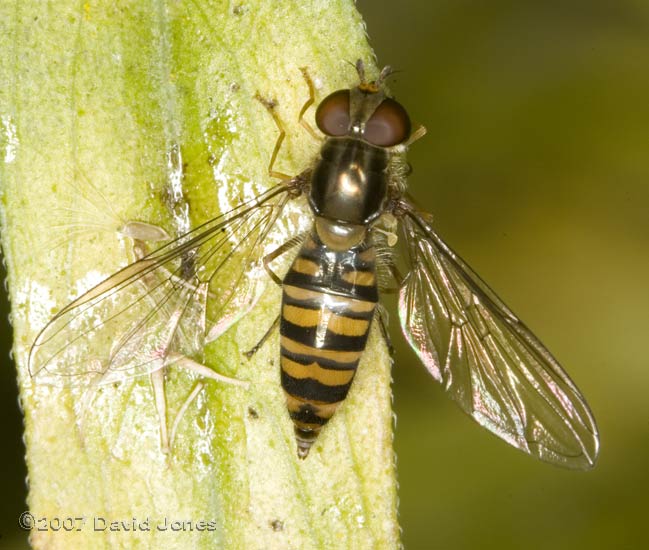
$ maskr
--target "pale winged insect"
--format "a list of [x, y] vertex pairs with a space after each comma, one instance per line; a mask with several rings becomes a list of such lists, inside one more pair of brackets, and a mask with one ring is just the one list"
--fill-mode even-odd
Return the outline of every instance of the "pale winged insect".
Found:
[[[404, 153], [409, 145], [424, 134], [423, 127], [413, 133], [407, 111], [385, 92], [384, 81], [391, 71], [387, 66], [375, 81], [366, 80], [363, 62], [357, 61], [359, 85], [330, 93], [316, 108], [315, 121], [323, 136], [320, 154], [309, 167], [293, 178], [272, 170], [285, 133], [271, 102], [262, 100], [281, 131], [269, 167], [269, 174], [282, 180], [273, 187], [125, 267], [62, 309], [39, 334], [30, 353], [30, 373], [41, 378], [85, 379], [90, 376], [105, 382], [124, 376], [158, 372], [175, 362], [209, 376], [207, 368], [194, 361], [206, 341], [217, 337], [254, 306], [264, 268], [283, 290], [280, 315], [281, 377], [288, 409], [295, 426], [298, 455], [304, 459], [321, 430], [347, 396], [372, 323], [382, 322], [377, 306], [381, 276], [389, 275], [399, 288], [399, 318], [405, 337], [428, 370], [460, 407], [481, 425], [515, 447], [542, 460], [569, 468], [587, 469], [595, 465], [599, 444], [597, 427], [583, 396], [548, 350], [432, 228], [432, 218], [414, 205], [406, 191]], [[312, 228], [268, 253], [267, 244], [289, 201], [307, 201], [313, 218]], [[390, 254], [381, 253], [395, 244], [397, 230], [408, 270], [402, 278]], [[281, 278], [269, 268], [272, 260], [285, 254], [295, 256], [286, 274]], [[311, 95], [299, 114], [299, 122], [315, 133], [302, 117], [314, 101], [314, 88], [307, 72], [302, 70]]]

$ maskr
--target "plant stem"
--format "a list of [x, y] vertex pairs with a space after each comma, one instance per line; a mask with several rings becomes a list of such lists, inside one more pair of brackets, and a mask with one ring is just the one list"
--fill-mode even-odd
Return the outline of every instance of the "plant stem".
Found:
[[[156, 223], [175, 236], [270, 186], [266, 168], [278, 133], [271, 118], [254, 96], [274, 97], [288, 133], [276, 169], [297, 174], [311, 163], [319, 145], [297, 124], [297, 115], [308, 94], [299, 67], [306, 67], [319, 85], [318, 96], [355, 83], [354, 68], [345, 61], [372, 60], [361, 19], [351, 0], [225, 3], [190, 1], [59, 2], [48, 4], [32, 0], [0, 5], [0, 146], [0, 212], [15, 335], [14, 351], [25, 418], [30, 508], [37, 518], [72, 518], [73, 530], [32, 530], [30, 541], [35, 548], [393, 548], [398, 545], [389, 358], [375, 330], [348, 399], [326, 428], [306, 461], [299, 461], [279, 382], [277, 340], [272, 338], [249, 362], [241, 354], [258, 340], [278, 313], [279, 290], [271, 284], [257, 307], [205, 351], [205, 363], [220, 373], [250, 381], [249, 390], [208, 381], [179, 424], [178, 437], [170, 455], [161, 452], [158, 418], [148, 375], [101, 387], [85, 410], [81, 405], [88, 388], [42, 385], [27, 372], [27, 358], [33, 339], [54, 313], [85, 290], [133, 259], [133, 242], [117, 232], [126, 220]], [[197, 380], [184, 369], [169, 367], [166, 379], [167, 416], [172, 419]]]

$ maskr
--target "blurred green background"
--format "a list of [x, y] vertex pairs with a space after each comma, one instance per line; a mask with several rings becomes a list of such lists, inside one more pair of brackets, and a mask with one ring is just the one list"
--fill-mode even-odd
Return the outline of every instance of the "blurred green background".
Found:
[[[649, 323], [649, 4], [644, 0], [493, 0], [357, 1], [379, 59], [401, 70], [392, 80], [391, 89], [429, 133], [411, 151], [413, 194], [434, 213], [439, 233], [475, 268], [553, 351], [588, 398], [601, 430], [603, 452], [594, 472], [567, 472], [529, 459], [482, 430], [458, 410], [404, 346], [392, 315], [393, 339], [398, 348], [394, 371], [395, 408], [398, 419], [395, 445], [399, 461], [400, 515], [406, 549], [648, 549], [647, 520], [649, 516], [649, 362], [646, 351]], [[0, 382], [4, 448], [0, 456], [3, 496], [0, 500], [0, 549], [27, 547], [16, 520], [25, 507], [25, 470], [13, 367], [7, 354], [11, 343], [4, 294], [0, 314], [2, 340]]]

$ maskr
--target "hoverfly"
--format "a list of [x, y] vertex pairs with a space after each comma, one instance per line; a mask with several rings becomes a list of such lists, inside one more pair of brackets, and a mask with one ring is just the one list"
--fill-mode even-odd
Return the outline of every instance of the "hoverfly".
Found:
[[[171, 363], [196, 354], [206, 342], [217, 337], [255, 304], [263, 269], [282, 287], [280, 326], [281, 380], [289, 413], [294, 425], [298, 456], [305, 458], [319, 433], [348, 394], [372, 324], [376, 322], [379, 297], [378, 270], [389, 270], [399, 286], [399, 319], [406, 339], [432, 375], [461, 408], [481, 425], [515, 447], [542, 460], [569, 468], [587, 469], [595, 465], [599, 444], [597, 427], [583, 396], [547, 349], [433, 229], [431, 217], [414, 206], [406, 191], [404, 152], [424, 131], [413, 131], [406, 109], [386, 93], [384, 82], [392, 70], [386, 66], [375, 81], [366, 80], [363, 62], [356, 62], [359, 84], [330, 94], [317, 107], [314, 121], [324, 136], [319, 155], [306, 170], [290, 178], [271, 169], [285, 133], [271, 103], [263, 101], [281, 130], [268, 171], [282, 180], [275, 186], [125, 267], [69, 304], [50, 321], [37, 337], [30, 354], [29, 368], [33, 376], [85, 377], [89, 372], [85, 349], [90, 345], [102, 355], [90, 373], [110, 382], [120, 376], [154, 372]], [[310, 230], [268, 253], [266, 243], [289, 201], [307, 200], [313, 219]], [[377, 250], [395, 244], [385, 238], [398, 224], [409, 270], [402, 278], [391, 259], [383, 260]], [[299, 248], [284, 278], [270, 271], [269, 260]], [[314, 85], [303, 70], [311, 94], [299, 116], [300, 120], [314, 100]], [[115, 326], [121, 326], [117, 342], [109, 337]], [[204, 315], [206, 323], [193, 322]]]

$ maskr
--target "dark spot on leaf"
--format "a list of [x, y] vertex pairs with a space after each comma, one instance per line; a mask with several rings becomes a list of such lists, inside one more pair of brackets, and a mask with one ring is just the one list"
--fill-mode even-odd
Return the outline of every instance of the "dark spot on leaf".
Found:
[[270, 522], [269, 522], [271, 527], [273, 531], [278, 532], [283, 531], [284, 527], [284, 523], [280, 520], [276, 519]]

